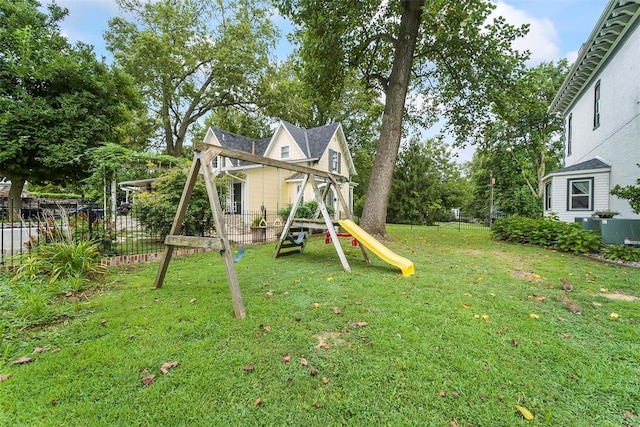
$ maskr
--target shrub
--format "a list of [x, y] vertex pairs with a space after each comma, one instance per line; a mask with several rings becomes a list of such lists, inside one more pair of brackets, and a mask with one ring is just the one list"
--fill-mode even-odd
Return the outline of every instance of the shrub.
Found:
[[582, 229], [581, 225], [577, 223], [567, 223], [561, 222], [554, 218], [547, 218], [537, 219], [513, 216], [508, 218], [498, 219], [492, 227], [492, 237], [499, 240], [557, 248], [563, 251], [581, 253], [593, 252], [601, 246], [601, 237], [594, 231]]
[[[174, 220], [182, 193], [187, 177], [184, 170], [172, 170], [155, 181], [153, 185], [154, 192], [141, 194], [136, 198], [135, 207], [133, 214], [149, 232], [161, 236], [165, 236], [169, 233]], [[188, 235], [201, 236], [214, 229], [214, 223], [205, 183], [199, 178], [193, 189], [191, 197], [182, 226], [184, 233]], [[216, 183], [221, 198], [225, 193], [224, 182], [220, 181]]]
[[603, 248], [602, 252], [603, 256], [607, 259], [619, 261], [634, 262], [640, 262], [640, 248], [622, 245], [608, 245]]
[[[309, 219], [313, 217], [318, 208], [318, 204], [316, 200], [311, 200], [313, 201], [305, 202], [298, 206], [295, 217], [298, 218], [304, 218]], [[290, 204], [285, 208], [283, 208], [277, 211], [277, 214], [284, 218], [288, 218], [292, 209], [292, 204]], [[331, 216], [335, 213], [335, 209], [331, 206], [327, 206], [327, 210]]]

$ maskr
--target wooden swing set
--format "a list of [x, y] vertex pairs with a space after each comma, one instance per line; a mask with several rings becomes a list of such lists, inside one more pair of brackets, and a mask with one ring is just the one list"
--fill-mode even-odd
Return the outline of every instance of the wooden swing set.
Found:
[[[155, 280], [154, 289], [160, 288], [163, 284], [173, 252], [173, 247], [186, 247], [219, 250], [224, 263], [236, 318], [241, 319], [247, 318], [235, 266], [241, 255], [233, 258], [230, 242], [225, 232], [223, 212], [221, 206], [212, 165], [214, 159], [220, 156], [298, 172], [304, 175], [302, 189], [297, 195], [289, 216], [280, 235], [274, 255], [274, 259], [283, 254], [281, 249], [303, 245], [304, 235], [299, 235], [297, 239], [293, 239], [290, 233], [292, 226], [310, 230], [327, 230], [345, 271], [350, 271], [350, 267], [338, 239], [334, 222], [331, 218], [324, 201], [331, 185], [335, 186], [340, 205], [351, 221], [351, 213], [338, 184], [337, 176], [328, 172], [297, 164], [269, 158], [237, 150], [204, 143], [196, 143], [194, 156], [171, 229], [165, 240], [165, 248]], [[217, 237], [201, 237], [180, 235], [182, 225], [199, 172], [202, 171], [213, 216]], [[296, 219], [295, 214], [303, 198], [304, 189], [308, 183], [312, 186], [318, 209], [313, 219], [307, 220]], [[324, 179], [328, 184], [321, 193], [316, 178]], [[364, 247], [360, 246], [365, 262], [371, 263]], [[317, 219], [321, 213], [323, 220]]]

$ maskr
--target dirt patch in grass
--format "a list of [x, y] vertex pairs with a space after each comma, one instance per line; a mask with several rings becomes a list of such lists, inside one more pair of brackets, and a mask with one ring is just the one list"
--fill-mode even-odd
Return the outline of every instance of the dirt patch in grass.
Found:
[[328, 349], [333, 346], [343, 345], [347, 342], [340, 337], [345, 333], [343, 331], [331, 332], [327, 331], [313, 336], [318, 340], [318, 344], [316, 345], [316, 349]]
[[474, 249], [465, 249], [461, 251], [462, 254], [467, 255], [472, 255], [476, 256], [479, 255], [483, 255], [484, 253], [483, 251]]
[[614, 300], [631, 301], [636, 301], [640, 299], [640, 298], [634, 296], [622, 294], [623, 293], [600, 293], [599, 295], [606, 298]]
[[538, 283], [542, 282], [543, 280], [540, 275], [535, 274], [530, 272], [527, 272], [519, 270], [511, 270], [510, 273], [511, 276], [518, 279], [523, 279], [529, 281], [529, 282]]

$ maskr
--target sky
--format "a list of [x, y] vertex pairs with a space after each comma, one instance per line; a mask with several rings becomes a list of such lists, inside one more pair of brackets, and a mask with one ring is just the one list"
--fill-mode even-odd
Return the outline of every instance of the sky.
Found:
[[[571, 63], [577, 57], [577, 53], [581, 46], [588, 38], [608, 2], [607, 0], [495, 0], [496, 8], [495, 13], [503, 16], [512, 25], [530, 24], [529, 34], [524, 38], [516, 42], [515, 47], [521, 50], [528, 49], [531, 53], [530, 65], [535, 65], [543, 61], [555, 61], [566, 57]], [[109, 60], [109, 54], [105, 48], [103, 34], [108, 28], [108, 21], [111, 17], [118, 16], [120, 12], [115, 0], [56, 0], [57, 4], [68, 9], [70, 13], [61, 25], [61, 30], [71, 42], [80, 41], [94, 46], [97, 57], [104, 56]], [[275, 22], [281, 29], [283, 36], [274, 54], [283, 60], [292, 50], [291, 46], [283, 37], [290, 29], [290, 25], [280, 17], [276, 16]], [[471, 160], [472, 150], [459, 150], [459, 161]], [[47, 0], [40, 0], [44, 5], [51, 2]]]

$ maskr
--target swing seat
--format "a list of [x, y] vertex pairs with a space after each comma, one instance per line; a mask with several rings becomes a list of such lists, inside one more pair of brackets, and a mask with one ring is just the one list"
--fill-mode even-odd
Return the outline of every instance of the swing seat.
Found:
[[233, 259], [234, 264], [235, 263], [239, 262], [242, 258], [245, 252], [245, 248], [243, 245], [238, 251], [236, 255]]

